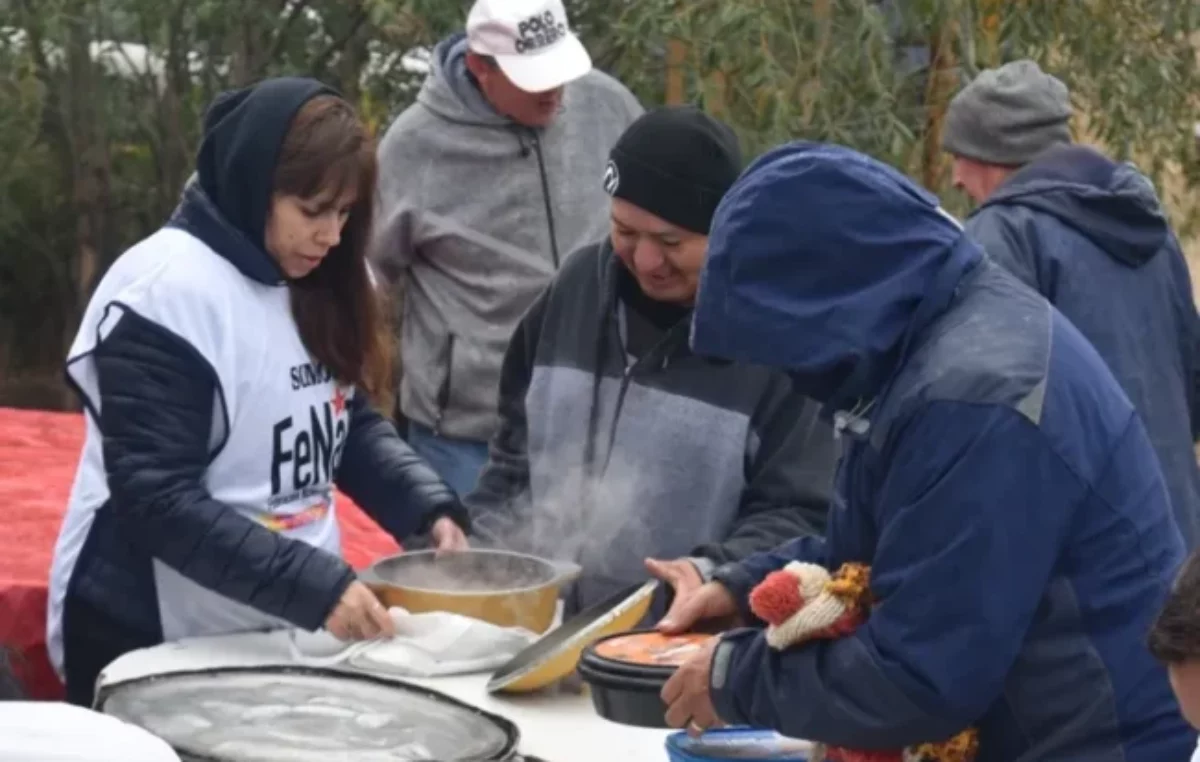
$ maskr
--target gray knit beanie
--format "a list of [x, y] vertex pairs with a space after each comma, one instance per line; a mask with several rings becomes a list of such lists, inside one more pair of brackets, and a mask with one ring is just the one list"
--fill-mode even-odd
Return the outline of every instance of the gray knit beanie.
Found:
[[943, 130], [942, 146], [944, 150], [955, 155], [997, 165], [1016, 166], [1024, 165], [1043, 150], [1055, 144], [1072, 142], [1068, 123], [1072, 113], [1069, 90], [1061, 80], [1043, 71], [1035, 61], [1024, 59], [983, 71], [950, 102]]

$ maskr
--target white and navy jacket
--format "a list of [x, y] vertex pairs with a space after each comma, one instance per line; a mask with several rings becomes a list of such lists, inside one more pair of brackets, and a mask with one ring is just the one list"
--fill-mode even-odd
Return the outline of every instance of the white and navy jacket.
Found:
[[68, 375], [86, 406], [87, 434], [66, 517], [56, 546], [51, 577], [48, 628], [51, 659], [70, 686], [73, 660], [89, 682], [102, 665], [125, 651], [183, 637], [288, 626], [319, 629], [355, 576], [340, 554], [334, 485], [349, 495], [398, 540], [426, 528], [438, 516], [451, 515], [466, 524], [456, 496], [396, 434], [393, 424], [372, 410], [358, 389], [338, 383], [305, 349], [291, 314], [288, 288], [262, 248], [247, 245], [197, 184], [191, 186], [171, 223], [121, 256], [101, 281], [87, 309], [68, 359]]

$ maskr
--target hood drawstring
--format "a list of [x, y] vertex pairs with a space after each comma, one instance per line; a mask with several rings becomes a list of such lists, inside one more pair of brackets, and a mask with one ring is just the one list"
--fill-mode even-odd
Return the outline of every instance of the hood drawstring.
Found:
[[840, 440], [846, 432], [852, 437], [859, 439], [864, 438], [869, 432], [871, 423], [868, 416], [875, 404], [876, 399], [858, 401], [850, 410], [838, 410], [833, 413], [833, 427], [835, 440]]
[[599, 475], [595, 468], [600, 411], [600, 390], [607, 353], [607, 346], [611, 328], [611, 323], [614, 319], [615, 287], [611, 269], [605, 268], [601, 281], [602, 285], [601, 300], [603, 314], [595, 347], [590, 406], [584, 451], [583, 467], [589, 481]]

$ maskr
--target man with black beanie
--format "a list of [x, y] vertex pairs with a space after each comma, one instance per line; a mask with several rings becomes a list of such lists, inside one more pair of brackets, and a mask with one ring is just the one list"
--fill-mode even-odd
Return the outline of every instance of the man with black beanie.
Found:
[[818, 407], [792, 390], [788, 377], [760, 366], [714, 364], [692, 354], [688, 346], [691, 307], [705, 255], [709, 224], [724, 194], [739, 175], [742, 161], [737, 138], [728, 127], [693, 107], [667, 107], [644, 114], [625, 131], [613, 149], [602, 182], [612, 200], [610, 238], [574, 253], [518, 326], [505, 357], [499, 391], [500, 426], [476, 490], [464, 499], [475, 520], [476, 541], [580, 564], [584, 572], [566, 593], [566, 615], [606, 599], [653, 575], [666, 582], [649, 616], [661, 616], [669, 599], [668, 588], [683, 594], [707, 581], [715, 567], [798, 536], [822, 532], [825, 523], [835, 457], [831, 428], [818, 420]]

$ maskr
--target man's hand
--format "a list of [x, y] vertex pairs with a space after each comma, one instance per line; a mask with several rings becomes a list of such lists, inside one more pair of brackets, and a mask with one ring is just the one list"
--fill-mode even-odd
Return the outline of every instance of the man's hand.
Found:
[[713, 637], [703, 648], [680, 666], [663, 687], [660, 696], [668, 708], [665, 717], [667, 724], [674, 728], [686, 727], [690, 736], [698, 736], [705, 731], [722, 724], [713, 705], [710, 692], [710, 677], [713, 654], [720, 641], [719, 637]]
[[672, 620], [685, 601], [704, 584], [702, 576], [696, 566], [687, 559], [678, 559], [667, 561], [652, 559], [646, 559], [645, 565], [650, 574], [671, 586], [674, 592], [672, 604], [663, 621]]
[[339, 602], [325, 622], [325, 629], [342, 641], [367, 640], [379, 637], [395, 637], [395, 625], [385, 608], [371, 590], [360, 581], [355, 581], [347, 588]]
[[461, 551], [469, 548], [469, 543], [461, 527], [450, 518], [443, 516], [435, 521], [430, 530], [430, 537], [432, 538], [435, 550], [439, 552], [452, 551]]
[[737, 603], [730, 591], [719, 582], [710, 582], [697, 587], [685, 596], [681, 597], [678, 592], [669, 612], [657, 625], [657, 629], [666, 634], [679, 634], [691, 631], [698, 625], [702, 623], [708, 627], [717, 630], [729, 629], [741, 625]]

